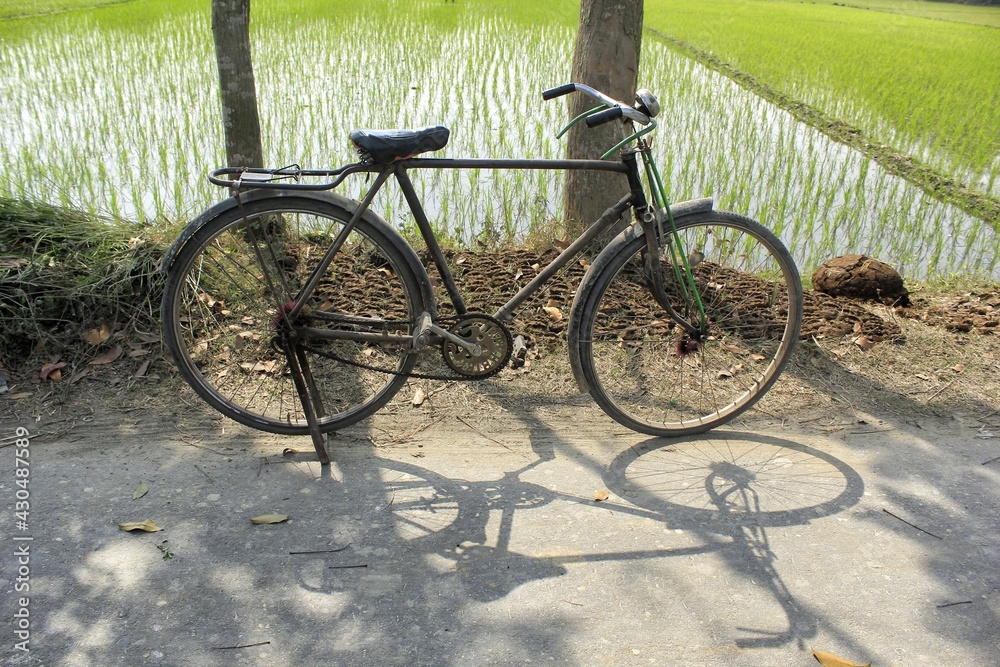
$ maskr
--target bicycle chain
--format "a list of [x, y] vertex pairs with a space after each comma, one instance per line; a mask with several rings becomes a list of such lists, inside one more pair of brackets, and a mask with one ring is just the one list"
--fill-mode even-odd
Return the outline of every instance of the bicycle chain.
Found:
[[[501, 372], [506, 365], [506, 363], [500, 365], [490, 374], [478, 376], [470, 376], [457, 373], [447, 375], [413, 372], [401, 372], [362, 363], [341, 357], [337, 355], [308, 346], [304, 346], [304, 349], [317, 355], [355, 367], [389, 375], [405, 376], [410, 378], [447, 381], [476, 381], [486, 379], [494, 376]], [[438, 319], [441, 325], [458, 323], [464, 317], [459, 316]], [[386, 324], [397, 324], [409, 327], [409, 322], [401, 321], [395, 322], [387, 320]]]

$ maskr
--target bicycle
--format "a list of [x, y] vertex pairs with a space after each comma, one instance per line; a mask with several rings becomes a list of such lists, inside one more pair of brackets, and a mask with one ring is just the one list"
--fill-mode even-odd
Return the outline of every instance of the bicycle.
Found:
[[[697, 434], [729, 421], [752, 406], [776, 381], [794, 348], [802, 321], [802, 287], [793, 259], [774, 234], [750, 218], [715, 210], [711, 198], [669, 204], [647, 137], [656, 127], [660, 104], [649, 90], [638, 91], [633, 105], [620, 102], [586, 85], [570, 83], [543, 92], [545, 101], [579, 91], [599, 104], [570, 121], [558, 136], [580, 121], [590, 127], [619, 120], [626, 136], [598, 160], [417, 158], [446, 146], [450, 131], [442, 126], [411, 130], [356, 130], [350, 134], [361, 160], [332, 170], [224, 168], [211, 172], [209, 179], [233, 194], [189, 223], [161, 263], [166, 276], [162, 312], [165, 342], [186, 382], [210, 405], [242, 424], [273, 433], [311, 435], [321, 462], [328, 462], [323, 436], [372, 415], [390, 400], [410, 377], [480, 380], [498, 374], [509, 362], [514, 341], [508, 326], [519, 306], [631, 210], [632, 221], [597, 253], [574, 296], [566, 331], [573, 378], [611, 418], [640, 433], [669, 436]], [[493, 314], [468, 309], [407, 173], [412, 169], [586, 169], [622, 174], [629, 191]], [[372, 200], [391, 176], [396, 178], [455, 314], [441, 316], [427, 270], [401, 235], [371, 210]], [[360, 202], [330, 192], [353, 174], [375, 176]]]

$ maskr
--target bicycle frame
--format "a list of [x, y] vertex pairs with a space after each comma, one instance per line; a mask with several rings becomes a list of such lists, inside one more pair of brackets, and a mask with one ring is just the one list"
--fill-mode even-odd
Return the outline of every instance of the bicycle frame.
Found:
[[[330, 264], [378, 193], [390, 177], [394, 177], [401, 190], [457, 314], [465, 315], [468, 309], [448, 266], [447, 262], [408, 174], [412, 169], [555, 170], [583, 170], [619, 173], [626, 177], [630, 191], [612, 206], [492, 316], [503, 321], [510, 321], [519, 306], [583, 251], [591, 242], [618, 222], [626, 210], [633, 208], [639, 219], [649, 223], [651, 216], [646, 215], [648, 204], [639, 174], [635, 151], [624, 151], [621, 161], [591, 160], [440, 158], [409, 158], [384, 166], [356, 163], [331, 171], [324, 171], [248, 170], [221, 169], [213, 172], [209, 180], [232, 187], [237, 193], [245, 186], [256, 188], [324, 190], [336, 187], [351, 173], [374, 173], [378, 175], [349, 222], [343, 227], [294, 299], [295, 304], [286, 314], [288, 321], [294, 321]], [[416, 341], [415, 336], [342, 331], [305, 327], [298, 330], [306, 339], [351, 339], [385, 343], [390, 342], [405, 344]], [[334, 181], [322, 184], [281, 183], [257, 180], [257, 176], [286, 177], [314, 176], [337, 176]], [[234, 182], [221, 181], [220, 176], [239, 172], [240, 178]], [[248, 184], [243, 181], [247, 175], [251, 177]]]

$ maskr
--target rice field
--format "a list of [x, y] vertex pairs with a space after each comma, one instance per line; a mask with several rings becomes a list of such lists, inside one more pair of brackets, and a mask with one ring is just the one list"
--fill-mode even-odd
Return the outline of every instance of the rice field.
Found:
[[947, 3], [910, 0], [870, 0], [842, 3], [823, 2], [807, 4], [769, 0], [652, 0], [646, 3], [645, 23], [700, 50], [708, 52], [768, 86], [861, 129], [874, 140], [914, 156], [953, 179], [979, 191], [1000, 197], [1000, 51], [1000, 7], [972, 7]]
[[[454, 157], [561, 157], [562, 147], [555, 135], [567, 118], [563, 101], [542, 102], [540, 91], [568, 80], [578, 4], [570, 1], [516, 4], [483, 1], [452, 4], [431, 0], [342, 3], [343, 11], [309, 0], [296, 2], [254, 3], [253, 46], [267, 162], [275, 166], [296, 163], [309, 168], [341, 165], [353, 159], [347, 136], [355, 127], [410, 127], [442, 123], [452, 128], [452, 140], [442, 155]], [[155, 222], [191, 217], [226, 194], [206, 182], [204, 173], [224, 160], [213, 47], [206, 2], [150, 0], [0, 23], [0, 164], [0, 195], [30, 198], [113, 216]], [[959, 273], [1000, 279], [1000, 236], [989, 225], [940, 202], [719, 75], [647, 38], [644, 42], [640, 84], [658, 93], [664, 108], [656, 148], [673, 200], [714, 195], [718, 207], [749, 214], [780, 232], [807, 276], [818, 261], [847, 252], [865, 252], [894, 263], [910, 279]], [[478, 239], [506, 242], [544, 233], [560, 215], [562, 177], [554, 173], [446, 171], [416, 173], [415, 184], [439, 233], [460, 244]], [[376, 200], [376, 209], [405, 231], [411, 223], [398, 191]], [[345, 193], [357, 197], [365, 185], [361, 179], [345, 183]]]

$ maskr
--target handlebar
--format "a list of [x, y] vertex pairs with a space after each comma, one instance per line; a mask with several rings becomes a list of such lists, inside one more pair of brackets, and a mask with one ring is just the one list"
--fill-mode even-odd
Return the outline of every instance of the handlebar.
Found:
[[[587, 117], [587, 127], [594, 127], [614, 119], [621, 117], [637, 122], [643, 125], [648, 125], [651, 120], [651, 116], [628, 104], [618, 101], [587, 85], [576, 83], [568, 83], [543, 91], [542, 96], [544, 100], [550, 100], [574, 92], [582, 92], [603, 104], [607, 109]], [[608, 115], [612, 111], [616, 113]]]

